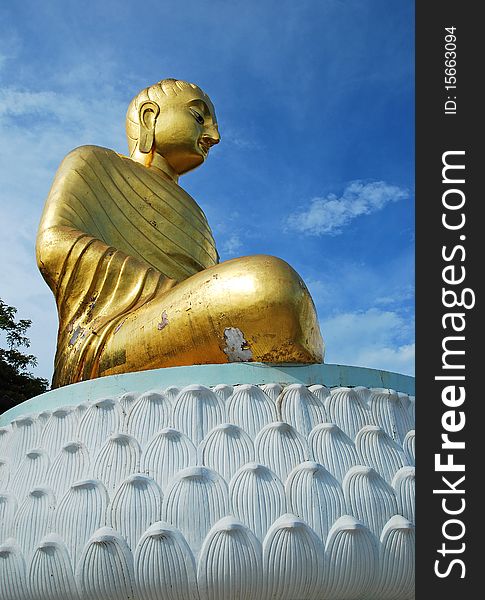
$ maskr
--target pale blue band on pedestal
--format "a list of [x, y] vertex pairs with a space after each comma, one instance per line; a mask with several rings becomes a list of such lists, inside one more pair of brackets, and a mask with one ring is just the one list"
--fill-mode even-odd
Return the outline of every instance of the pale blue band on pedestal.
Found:
[[385, 388], [412, 395], [416, 392], [413, 377], [387, 371], [351, 366], [328, 364], [300, 365], [271, 365], [260, 363], [230, 363], [232, 364], [200, 365], [151, 370], [104, 377], [70, 385], [50, 391], [30, 399], [12, 408], [0, 416], [0, 426], [6, 425], [19, 416], [31, 413], [54, 409], [60, 406], [73, 405], [102, 398], [118, 396], [126, 392], [158, 389], [170, 386], [184, 386], [196, 383], [201, 385], [212, 386], [220, 384], [234, 385], [239, 384], [255, 384], [276, 383], [285, 384], [300, 383], [305, 385], [322, 384], [330, 388], [338, 386], [363, 386], [371, 388]]

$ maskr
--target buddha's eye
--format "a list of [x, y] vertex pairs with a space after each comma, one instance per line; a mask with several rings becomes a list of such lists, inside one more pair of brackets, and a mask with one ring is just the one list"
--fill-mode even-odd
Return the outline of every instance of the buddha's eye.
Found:
[[192, 108], [191, 107], [191, 111], [198, 123], [203, 124], [204, 122], [204, 118], [199, 112]]

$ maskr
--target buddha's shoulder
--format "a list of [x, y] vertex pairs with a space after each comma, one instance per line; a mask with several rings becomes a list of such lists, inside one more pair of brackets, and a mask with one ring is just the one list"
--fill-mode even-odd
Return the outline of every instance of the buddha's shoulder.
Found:
[[92, 145], [83, 145], [74, 149], [66, 155], [60, 166], [60, 170], [70, 169], [74, 167], [79, 168], [86, 164], [90, 164], [96, 162], [101, 162], [105, 164], [114, 163], [119, 163], [130, 159], [108, 148]]
[[74, 149], [66, 155], [64, 161], [88, 160], [94, 158], [117, 161], [127, 160], [127, 158], [111, 149], [94, 145], [83, 145]]

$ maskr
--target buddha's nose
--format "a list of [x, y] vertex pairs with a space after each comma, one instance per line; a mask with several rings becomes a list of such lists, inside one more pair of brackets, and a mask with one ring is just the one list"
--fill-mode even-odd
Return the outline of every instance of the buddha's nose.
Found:
[[210, 146], [210, 147], [219, 143], [221, 138], [218, 129], [217, 125], [213, 125], [208, 127], [202, 137], [203, 142]]

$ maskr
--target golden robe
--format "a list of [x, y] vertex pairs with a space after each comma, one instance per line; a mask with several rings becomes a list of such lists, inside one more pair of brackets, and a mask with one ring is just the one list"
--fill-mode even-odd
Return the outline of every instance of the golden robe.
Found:
[[[160, 171], [154, 172], [140, 164], [111, 150], [94, 146], [83, 146], [72, 151], [60, 165], [47, 200], [37, 236], [37, 262], [43, 276], [56, 297], [59, 326], [53, 388], [98, 376], [104, 369], [99, 363], [102, 350], [108, 336], [120, 326], [128, 315], [178, 283], [218, 262], [214, 239], [204, 214], [193, 198]], [[125, 358], [119, 356], [120, 365]]]

